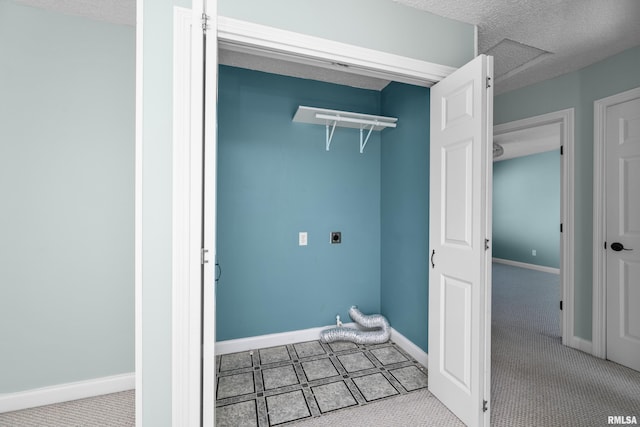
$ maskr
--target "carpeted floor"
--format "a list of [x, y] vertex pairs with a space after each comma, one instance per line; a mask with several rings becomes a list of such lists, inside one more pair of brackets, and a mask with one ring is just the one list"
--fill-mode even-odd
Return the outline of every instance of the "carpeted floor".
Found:
[[640, 423], [640, 373], [612, 362], [596, 358], [582, 352], [561, 345], [559, 301], [560, 296], [558, 275], [494, 263], [493, 272], [492, 331], [492, 426], [503, 427], [532, 426], [603, 426], [608, 424], [608, 416], [635, 416]]
[[123, 392], [72, 401], [18, 411], [0, 414], [0, 427], [135, 427], [135, 392], [132, 390]]
[[[495, 264], [493, 270], [492, 349], [492, 394], [491, 398], [492, 426], [498, 427], [563, 426], [599, 427], [609, 425], [609, 416], [635, 417], [640, 423], [640, 373], [616, 364], [561, 345], [558, 303], [559, 299], [558, 276], [499, 264]], [[340, 410], [292, 424], [298, 427], [360, 426], [365, 427], [394, 427], [461, 426], [460, 422], [436, 399], [425, 388], [406, 394]], [[134, 392], [124, 392], [111, 395], [9, 413], [0, 415], [0, 427], [26, 427], [111, 426], [115, 427], [134, 426]]]

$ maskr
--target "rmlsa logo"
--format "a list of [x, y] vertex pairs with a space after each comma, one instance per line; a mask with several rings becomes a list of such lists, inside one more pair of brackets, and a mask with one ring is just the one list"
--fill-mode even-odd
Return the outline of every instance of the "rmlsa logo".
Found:
[[629, 425], [636, 425], [637, 421], [636, 416], [608, 416], [608, 424]]

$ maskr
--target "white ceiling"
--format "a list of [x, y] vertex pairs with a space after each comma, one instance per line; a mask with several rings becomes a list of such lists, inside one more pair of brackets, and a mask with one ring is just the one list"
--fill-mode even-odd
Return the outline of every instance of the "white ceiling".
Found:
[[[489, 53], [495, 56], [496, 94], [515, 89], [579, 69], [622, 51], [640, 44], [640, 0], [391, 0], [396, 2], [478, 26], [478, 43], [479, 53]], [[221, 63], [300, 77], [310, 78], [354, 86], [379, 90], [387, 84], [384, 80], [366, 78], [338, 71], [332, 73], [290, 63], [280, 63], [257, 57], [241, 57], [222, 52]], [[56, 10], [63, 13], [127, 25], [135, 25], [135, 0], [14, 0], [20, 3], [38, 7]]]
[[[495, 94], [502, 93], [577, 70], [640, 44], [640, 1], [636, 0], [392, 0], [399, 3], [425, 10], [444, 17], [478, 25], [478, 52], [494, 54], [496, 83]], [[506, 39], [506, 43], [498, 45]]]

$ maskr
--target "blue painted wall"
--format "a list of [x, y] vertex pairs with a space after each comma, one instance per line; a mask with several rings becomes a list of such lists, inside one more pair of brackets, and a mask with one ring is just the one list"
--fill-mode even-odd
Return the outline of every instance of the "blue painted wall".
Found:
[[399, 118], [397, 129], [386, 130], [382, 135], [381, 164], [381, 310], [394, 328], [424, 350], [428, 350], [428, 284], [429, 198], [429, 89], [391, 82], [382, 92], [382, 114]]
[[[560, 155], [559, 150], [547, 152], [501, 161], [493, 163], [493, 257], [555, 268], [559, 268], [560, 254]], [[532, 255], [532, 249], [536, 249], [536, 256]]]
[[[222, 267], [222, 276], [217, 286], [217, 341], [323, 326], [333, 323], [337, 313], [347, 322], [349, 306], [356, 304], [364, 312], [380, 312], [380, 132], [373, 133], [363, 154], [359, 154], [359, 132], [355, 129], [336, 128], [330, 152], [325, 151], [325, 126], [291, 122], [299, 104], [373, 114], [380, 112], [380, 92], [221, 66], [219, 80], [218, 238], [217, 245], [218, 260]], [[330, 231], [342, 231], [342, 244], [334, 245], [329, 243]], [[299, 231], [308, 231], [308, 246], [298, 246]]]

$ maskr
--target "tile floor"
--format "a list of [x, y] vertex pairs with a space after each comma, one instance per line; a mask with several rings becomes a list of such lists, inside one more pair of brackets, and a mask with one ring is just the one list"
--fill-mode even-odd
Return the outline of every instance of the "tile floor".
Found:
[[319, 340], [216, 356], [216, 426], [251, 426], [264, 427], [289, 424], [293, 422], [381, 399], [391, 398], [427, 387], [427, 370], [393, 342], [376, 345], [358, 345], [349, 342], [323, 343]]

